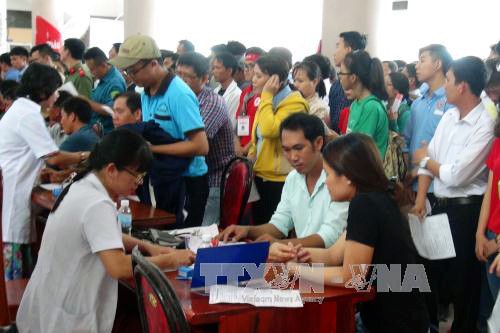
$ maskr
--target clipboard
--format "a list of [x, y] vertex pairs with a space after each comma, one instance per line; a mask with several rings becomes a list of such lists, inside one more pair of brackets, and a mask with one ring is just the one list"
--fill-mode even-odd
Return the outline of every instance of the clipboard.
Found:
[[[251, 277], [247, 269], [243, 269], [241, 274], [237, 277], [237, 285], [245, 285], [250, 281], [256, 283], [263, 281], [265, 270], [265, 264], [268, 258], [270, 242], [257, 242], [255, 243], [250, 243], [234, 245], [230, 245], [198, 249], [192, 279], [191, 290], [204, 292], [209, 290], [210, 285], [221, 284], [228, 284], [228, 280], [228, 276], [235, 275], [228, 272], [234, 272], [235, 267], [240, 264], [251, 267]], [[210, 271], [214, 270], [218, 271], [216, 281], [206, 281], [207, 267], [211, 267]], [[203, 272], [201, 268], [203, 264], [210, 264], [204, 266]], [[230, 284], [236, 281], [229, 281]]]

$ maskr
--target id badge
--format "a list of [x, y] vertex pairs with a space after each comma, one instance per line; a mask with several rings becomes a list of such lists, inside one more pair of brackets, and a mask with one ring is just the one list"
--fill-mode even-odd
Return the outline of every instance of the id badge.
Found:
[[237, 119], [237, 135], [240, 136], [246, 136], [250, 135], [250, 121], [248, 116], [239, 116]]

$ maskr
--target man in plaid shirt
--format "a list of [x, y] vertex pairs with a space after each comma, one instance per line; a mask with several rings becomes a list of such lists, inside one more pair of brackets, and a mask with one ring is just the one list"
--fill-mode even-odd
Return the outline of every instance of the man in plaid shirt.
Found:
[[208, 80], [209, 66], [209, 62], [203, 55], [193, 52], [189, 52], [180, 56], [177, 63], [176, 74], [185, 81], [197, 96], [200, 106], [200, 110], [209, 144], [209, 152], [206, 158], [208, 167], [209, 195], [205, 209], [205, 213], [202, 225], [209, 225], [215, 223], [219, 224], [220, 210], [220, 186], [222, 174], [225, 165], [235, 156], [232, 127], [226, 105], [224, 99], [205, 85]]

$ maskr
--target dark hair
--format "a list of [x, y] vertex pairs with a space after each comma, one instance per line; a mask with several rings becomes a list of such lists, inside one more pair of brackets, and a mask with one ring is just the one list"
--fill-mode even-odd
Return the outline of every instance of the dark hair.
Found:
[[162, 49], [160, 50], [162, 61], [164, 61], [167, 57], [171, 58], [176, 54], [175, 52], [168, 50]]
[[433, 60], [440, 60], [442, 64], [442, 70], [443, 74], [446, 74], [453, 59], [447, 50], [446, 47], [440, 44], [431, 44], [425, 47], [424, 47], [419, 50], [419, 56], [423, 53], [428, 51], [430, 55]]
[[319, 137], [323, 137], [323, 142], [325, 142], [325, 128], [323, 123], [319, 117], [302, 112], [298, 112], [291, 115], [286, 118], [281, 122], [280, 127], [280, 138], [283, 131], [286, 130], [293, 131], [297, 131], [301, 130], [303, 133], [305, 138], [309, 141], [314, 145], [314, 141]]
[[211, 47], [211, 49], [212, 53], [216, 54], [221, 53], [228, 52], [227, 50], [227, 46], [224, 44], [218, 44]]
[[265, 55], [266, 53], [262, 48], [258, 47], [251, 47], [246, 50], [245, 54], [257, 54], [261, 56]]
[[181, 40], [180, 39], [179, 44], [183, 45], [184, 50], [187, 52], [191, 52], [195, 51], [195, 47], [193, 43], [188, 40]]
[[118, 43], [114, 43], [113, 42], [112, 47], [115, 51], [117, 54], [119, 51], [120, 47], [122, 43], [116, 42]]
[[386, 93], [384, 78], [382, 64], [378, 58], [371, 58], [368, 52], [364, 51], [356, 51], [354, 52], [349, 52], [346, 56], [343, 62], [349, 71], [351, 73], [357, 76], [365, 88], [367, 88], [375, 96], [382, 100], [387, 100], [387, 91]]
[[114, 100], [115, 100], [119, 98], [126, 98], [126, 104], [129, 109], [134, 113], [139, 109], [141, 109], [141, 95], [138, 93], [131, 91], [130, 92], [126, 92], [115, 96]]
[[68, 51], [72, 58], [78, 60], [82, 61], [85, 50], [85, 45], [82, 40], [75, 38], [69, 38], [64, 41], [64, 49], [68, 50]]
[[34, 102], [39, 103], [49, 98], [57, 89], [63, 83], [60, 76], [56, 69], [46, 65], [37, 63], [33, 63], [27, 68], [21, 79], [20, 86], [17, 92], [17, 97], [24, 97], [28, 98]]
[[327, 57], [320, 54], [314, 54], [309, 56], [305, 57], [303, 61], [307, 61], [315, 63], [320, 69], [321, 73], [321, 76], [323, 80], [329, 79], [331, 74], [331, 63], [329, 59]]
[[451, 64], [450, 69], [453, 73], [455, 77], [455, 84], [463, 82], [467, 83], [471, 91], [475, 96], [479, 97], [481, 94], [486, 84], [486, 68], [483, 61], [477, 57], [471, 56], [467, 56], [454, 61]]
[[17, 90], [19, 86], [19, 83], [13, 80], [7, 80], [3, 81], [0, 81], [0, 93], [4, 99], [14, 100], [16, 97]]
[[55, 101], [54, 106], [54, 107], [58, 108], [62, 108], [64, 104], [69, 98], [74, 97], [69, 92], [62, 90], [60, 90], [58, 99]]
[[232, 54], [236, 57], [240, 57], [245, 54], [246, 50], [246, 47], [241, 42], [237, 41], [228, 41], [226, 48], [227, 51]]
[[233, 74], [235, 73], [238, 67], [238, 64], [236, 58], [231, 53], [227, 52], [221, 52], [223, 53], [219, 53], [215, 54], [214, 59], [222, 63], [223, 66], [227, 69], [231, 69]]
[[495, 44], [491, 45], [491, 47], [490, 47], [492, 51], [498, 55], [500, 55], [500, 41]]
[[393, 61], [383, 61], [382, 64], [386, 63], [388, 66], [391, 72], [396, 72], [398, 71], [398, 67], [396, 63]]
[[85, 61], [92, 60], [95, 64], [96, 65], [101, 65], [107, 63], [108, 59], [106, 55], [100, 48], [96, 47], [91, 47], [93, 48], [90, 48], [85, 52], [84, 57]]
[[397, 70], [400, 72], [404, 69], [407, 64], [405, 61], [401, 60], [394, 60], [394, 61], [397, 65]]
[[314, 80], [318, 79], [318, 83], [316, 87], [316, 91], [322, 99], [326, 95], [326, 88], [321, 76], [321, 72], [319, 67], [316, 63], [309, 61], [305, 61], [298, 64], [294, 67], [293, 76], [295, 77], [296, 72], [299, 70], [304, 70], [309, 80]]
[[120, 171], [127, 167], [131, 167], [136, 168], [138, 172], [144, 172], [149, 169], [153, 160], [153, 156], [149, 147], [145, 140], [139, 135], [132, 131], [127, 129], [120, 128], [112, 131], [103, 137], [94, 147], [89, 157], [83, 170], [79, 172], [65, 188], [59, 196], [55, 203], [51, 213], [55, 212], [73, 184], [83, 178], [92, 171], [97, 171], [101, 170], [109, 164], [114, 163], [117, 169]]
[[292, 68], [293, 62], [292, 58], [292, 54], [290, 50], [284, 47], [274, 47], [269, 50], [268, 54], [271, 55], [275, 55], [280, 57], [285, 60], [288, 66], [288, 71]]
[[27, 58], [29, 57], [29, 53], [28, 50], [23, 47], [19, 46], [15, 46], [17, 47], [13, 47], [10, 52], [10, 56], [22, 56]]
[[392, 72], [388, 74], [391, 80], [393, 87], [399, 91], [403, 96], [406, 101], [408, 102], [410, 101], [409, 96], [409, 81], [407, 77], [403, 74], [399, 72]]
[[[199, 53], [195, 52], [189, 52], [179, 56], [177, 63], [179, 65], [192, 67], [194, 72], [198, 78], [202, 78], [204, 76], [209, 74], [209, 64], [208, 59]], [[216, 55], [216, 59], [218, 59]], [[223, 61], [219, 60], [223, 63]]]
[[414, 63], [410, 63], [406, 65], [406, 69], [409, 78], [414, 78], [416, 87], [420, 86], [420, 82], [417, 77], [416, 72], [416, 64]]
[[63, 111], [68, 115], [75, 114], [79, 121], [85, 124], [89, 124], [92, 114], [92, 109], [90, 103], [86, 100], [80, 97], [74, 96], [66, 100], [63, 105]]
[[323, 151], [323, 157], [325, 161], [339, 176], [343, 175], [349, 179], [356, 187], [358, 192], [383, 192], [388, 191], [390, 187], [389, 182], [385, 174], [380, 154], [372, 138], [367, 135], [359, 133], [352, 133], [342, 136], [340, 136], [327, 144]]
[[55, 53], [56, 53], [49, 44], [45, 43], [41, 44], [39, 44], [32, 47], [29, 54], [31, 55], [29, 56], [33, 55], [33, 53], [38, 51], [41, 56], [48, 56], [53, 60], [54, 60], [56, 56]]
[[262, 72], [270, 76], [275, 74], [278, 75], [280, 82], [286, 82], [288, 78], [288, 70], [289, 72], [288, 66], [286, 62], [283, 58], [278, 56], [274, 54], [269, 54], [259, 58], [256, 62]]
[[339, 34], [339, 37], [343, 38], [343, 39], [345, 46], [349, 47], [353, 50], [351, 51], [359, 50], [363, 50], [366, 48], [367, 42], [367, 36], [363, 35], [356, 31], [346, 31], [348, 32], [343, 32]]
[[4, 53], [0, 55], [0, 63], [4, 63], [8, 65], [9, 67], [12, 66], [11, 63], [10, 57], [10, 53], [6, 52], [8, 53]]

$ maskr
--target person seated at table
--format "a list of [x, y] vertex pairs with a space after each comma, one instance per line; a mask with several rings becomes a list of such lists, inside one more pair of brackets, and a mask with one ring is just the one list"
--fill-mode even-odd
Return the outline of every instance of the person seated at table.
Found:
[[[59, 149], [62, 151], [72, 152], [83, 151], [91, 151], [93, 147], [99, 140], [99, 138], [94, 130], [89, 124], [92, 114], [91, 107], [88, 101], [80, 97], [70, 97], [63, 103], [60, 121], [62, 129], [67, 136], [64, 141], [60, 144]], [[42, 171], [43, 177], [49, 177], [51, 183], [57, 183], [62, 182], [72, 173], [77, 169], [74, 167], [70, 167], [62, 170], [47, 168]]]
[[[329, 143], [323, 151], [324, 167], [327, 174], [326, 182], [332, 200], [343, 201], [350, 201], [346, 232], [330, 249], [305, 249], [295, 245], [273, 244], [270, 250], [270, 258], [279, 261], [288, 261], [287, 266], [290, 275], [298, 274], [303, 279], [323, 282], [327, 285], [359, 287], [355, 283], [369, 281], [368, 270], [359, 272], [359, 277], [352, 273], [361, 265], [374, 265], [378, 267], [389, 265], [401, 265], [401, 273], [405, 274], [407, 265], [417, 264], [417, 254], [412, 240], [408, 223], [401, 213], [390, 189], [390, 183], [384, 172], [381, 158], [373, 139], [364, 134], [353, 133], [338, 138]], [[428, 315], [422, 293], [414, 292], [377, 292], [375, 300], [360, 305], [362, 324], [371, 332], [427, 332], [429, 325]], [[302, 263], [323, 263], [328, 266], [337, 266], [323, 268], [324, 276], [320, 276], [295, 261]], [[377, 286], [377, 281], [373, 281], [372, 286]], [[389, 281], [379, 281], [384, 285]]]
[[91, 151], [96, 143], [100, 140], [93, 128], [89, 124], [92, 114], [92, 110], [89, 102], [81, 97], [72, 97], [64, 102], [61, 114], [61, 124], [64, 131], [68, 136], [60, 146], [60, 150], [69, 152], [82, 151]]
[[[153, 154], [154, 158], [151, 169], [149, 170], [144, 182], [137, 190], [137, 194], [141, 201], [172, 213], [177, 214], [179, 223], [183, 221], [182, 211], [185, 200], [185, 185], [182, 175], [191, 162], [191, 158], [160, 154]], [[165, 131], [153, 120], [146, 122], [142, 122], [141, 102], [141, 98], [140, 94], [133, 92], [129, 92], [115, 96], [114, 105], [113, 124], [115, 128], [123, 127], [131, 130], [141, 135], [145, 140], [154, 145], [167, 144], [178, 142], [180, 141], [173, 138]], [[151, 184], [153, 191], [149, 190]]]
[[70, 153], [59, 151], [50, 136], [41, 113], [41, 108], [51, 107], [58, 96], [57, 89], [61, 84], [61, 79], [57, 70], [46, 65], [35, 63], [29, 66], [24, 73], [17, 91], [17, 98], [7, 112], [0, 121], [0, 165], [3, 175], [3, 198], [2, 221], [3, 243], [6, 277], [11, 280], [29, 276], [32, 264], [29, 246], [31, 241], [30, 214], [30, 201], [32, 189], [40, 170], [45, 162], [61, 168], [81, 162], [87, 157], [89, 153], [81, 152]]
[[126, 129], [118, 129], [105, 136], [94, 148], [90, 155], [85, 169], [77, 175], [59, 196], [48, 218], [43, 236], [37, 264], [25, 291], [17, 314], [16, 323], [20, 332], [68, 332], [76, 330], [80, 332], [111, 332], [117, 307], [118, 287], [118, 279], [128, 279], [133, 277], [131, 256], [126, 254], [135, 246], [152, 256], [148, 259], [161, 269], [190, 265], [194, 259], [194, 254], [188, 250], [177, 250], [150, 244], [121, 233], [121, 227], [117, 222], [116, 202], [120, 197], [133, 193], [144, 177], [144, 172], [150, 167], [153, 157], [148, 145], [140, 136]]
[[287, 160], [295, 168], [286, 178], [278, 206], [269, 223], [256, 226], [249, 226], [231, 225], [216, 237], [220, 240], [227, 241], [231, 239], [236, 241], [248, 238], [252, 240], [274, 242], [290, 236], [290, 232], [294, 229], [298, 238], [285, 240], [292, 243], [310, 247], [328, 247], [334, 244], [345, 228], [349, 202], [332, 202], [326, 186], [326, 174], [323, 169], [323, 164], [321, 153], [325, 137], [324, 125], [321, 119], [315, 116], [304, 113], [296, 113], [285, 119], [280, 126], [280, 134], [283, 153]]

